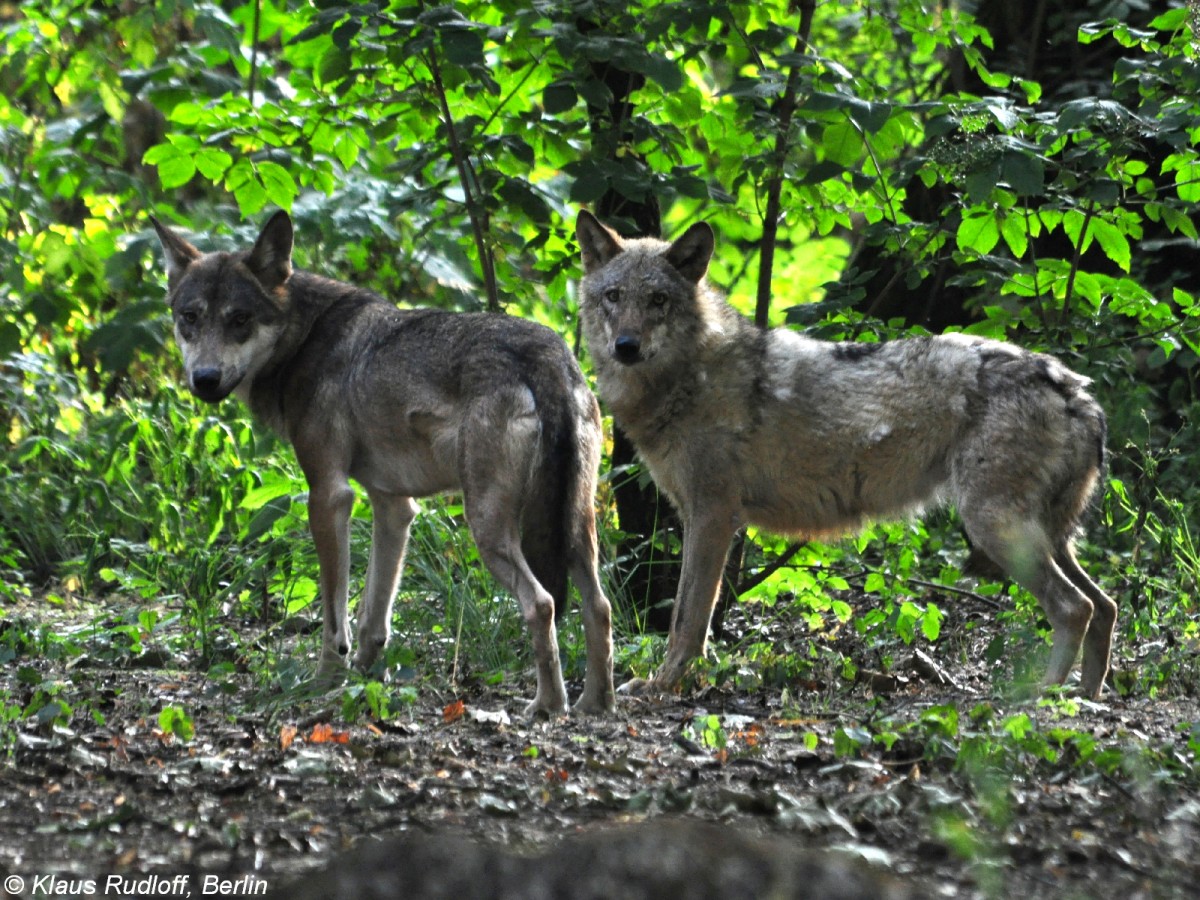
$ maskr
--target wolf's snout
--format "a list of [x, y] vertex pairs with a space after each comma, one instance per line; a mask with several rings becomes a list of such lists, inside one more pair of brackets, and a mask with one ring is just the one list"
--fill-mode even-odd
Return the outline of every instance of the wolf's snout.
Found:
[[224, 394], [221, 390], [221, 372], [219, 368], [213, 367], [197, 368], [192, 372], [190, 380], [193, 393], [204, 400], [214, 402], [223, 398]]
[[614, 343], [613, 354], [616, 360], [624, 364], [631, 364], [637, 362], [641, 357], [641, 343], [639, 338], [629, 335], [622, 335], [617, 337]]

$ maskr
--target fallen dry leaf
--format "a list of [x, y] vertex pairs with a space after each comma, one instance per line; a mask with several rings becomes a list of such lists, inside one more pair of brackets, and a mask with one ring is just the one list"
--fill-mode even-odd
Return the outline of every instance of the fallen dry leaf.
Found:
[[346, 744], [349, 740], [349, 731], [335, 731], [331, 725], [327, 723], [319, 723], [315, 725], [305, 741], [310, 744], [329, 743]]
[[281, 726], [280, 733], [280, 748], [285, 751], [289, 749], [298, 733], [297, 727], [293, 725], [288, 724]]
[[461, 699], [453, 702], [444, 707], [443, 712], [443, 719], [445, 723], [449, 724], [463, 717], [466, 711], [466, 705]]

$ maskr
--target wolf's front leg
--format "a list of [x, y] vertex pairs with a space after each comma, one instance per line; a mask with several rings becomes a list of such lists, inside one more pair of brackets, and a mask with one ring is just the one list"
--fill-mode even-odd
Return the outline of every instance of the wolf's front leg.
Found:
[[318, 680], [331, 683], [340, 679], [347, 665], [350, 646], [347, 609], [349, 574], [349, 521], [354, 499], [353, 491], [344, 477], [309, 478], [309, 523], [319, 563], [319, 581], [323, 607], [322, 649], [317, 671]]
[[682, 571], [673, 612], [666, 656], [658, 672], [649, 680], [635, 679], [621, 686], [620, 692], [635, 695], [678, 693], [690, 662], [704, 654], [710, 625], [731, 540], [739, 524], [732, 509], [723, 506], [717, 509], [701, 511], [685, 520], [684, 530]]

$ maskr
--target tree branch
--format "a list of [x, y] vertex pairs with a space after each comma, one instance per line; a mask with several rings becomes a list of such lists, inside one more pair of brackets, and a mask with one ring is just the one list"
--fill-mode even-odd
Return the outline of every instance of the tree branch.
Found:
[[478, 185], [467, 153], [458, 137], [438, 63], [436, 48], [430, 48], [426, 58], [446, 129], [451, 155], [458, 172], [464, 195], [464, 200], [471, 223], [474, 240], [479, 257], [487, 298], [487, 309], [496, 313], [501, 310], [495, 273], [494, 257], [486, 237], [490, 228], [487, 209], [480, 203], [477, 190]]

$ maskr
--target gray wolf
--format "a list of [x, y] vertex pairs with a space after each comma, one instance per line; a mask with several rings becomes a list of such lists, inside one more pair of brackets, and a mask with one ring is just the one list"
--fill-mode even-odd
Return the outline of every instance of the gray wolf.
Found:
[[188, 387], [201, 400], [216, 403], [233, 392], [260, 421], [290, 441], [309, 485], [309, 522], [318, 558], [324, 625], [318, 674], [327, 680], [348, 665], [349, 522], [354, 499], [351, 478], [364, 487], [373, 509], [373, 537], [364, 592], [358, 611], [357, 668], [367, 671], [387, 643], [409, 528], [417, 510], [413, 498], [450, 490], [463, 491], [466, 516], [482, 560], [503, 587], [516, 597], [532, 636], [537, 675], [536, 696], [526, 711], [531, 715], [565, 713], [568, 703], [557, 655], [555, 615], [565, 605], [568, 573], [581, 595], [587, 650], [586, 684], [575, 710], [590, 713], [614, 709], [609, 606], [598, 581], [594, 494], [602, 438], [598, 405], [567, 345], [549, 329], [526, 320], [498, 314], [460, 314], [428, 309], [402, 310], [372, 292], [292, 268], [293, 225], [282, 210], [269, 219], [251, 249], [203, 254], [173, 230], [153, 220], [166, 260], [169, 300]]
[[1090, 382], [1052, 358], [999, 342], [956, 334], [871, 344], [817, 341], [788, 329], [760, 330], [737, 313], [706, 281], [715, 237], [707, 224], [695, 224], [673, 243], [650, 239], [622, 240], [585, 210], [578, 215], [577, 236], [582, 252], [581, 323], [595, 369], [598, 392], [659, 486], [677, 507], [684, 527], [682, 569], [664, 663], [650, 681], [635, 680], [621, 688], [632, 693], [677, 691], [690, 661], [703, 654], [730, 539], [742, 525], [753, 524], [776, 533], [815, 538], [851, 532], [870, 519], [911, 514], [930, 504], [954, 503], [973, 546], [1037, 598], [1054, 632], [1045, 683], [1064, 683], [1082, 646], [1081, 692], [1098, 698], [1108, 672], [1117, 605], [1080, 569], [1072, 541], [1105, 464], [1106, 419], [1087, 389]]

